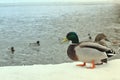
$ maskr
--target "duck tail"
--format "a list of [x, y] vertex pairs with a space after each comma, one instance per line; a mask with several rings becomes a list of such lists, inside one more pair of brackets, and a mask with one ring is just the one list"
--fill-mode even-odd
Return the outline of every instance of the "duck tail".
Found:
[[115, 55], [117, 53], [115, 51], [111, 49], [111, 50], [106, 51], [107, 57], [109, 58]]
[[107, 58], [103, 59], [100, 61], [103, 63], [107, 63]]

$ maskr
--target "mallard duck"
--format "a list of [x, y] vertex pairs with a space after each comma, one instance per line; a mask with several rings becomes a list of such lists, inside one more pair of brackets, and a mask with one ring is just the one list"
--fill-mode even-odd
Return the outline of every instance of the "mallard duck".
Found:
[[11, 47], [10, 49], [12, 54], [14, 54], [15, 50], [14, 47]]
[[36, 41], [35, 43], [29, 43], [29, 46], [40, 46], [40, 41]]
[[80, 61], [84, 63], [82, 64], [77, 64], [77, 66], [84, 66], [87, 64], [85, 63], [90, 63], [92, 64], [91, 67], [88, 67], [92, 69], [95, 68], [95, 64], [101, 63], [99, 64], [106, 63], [107, 63], [107, 58], [108, 58], [107, 54], [112, 53], [114, 54], [114, 52], [109, 48], [105, 46], [103, 46], [99, 44], [94, 42], [86, 41], [79, 42], [79, 40], [78, 35], [74, 32], [69, 32], [66, 36], [66, 38], [62, 41], [64, 42], [68, 41], [72, 41], [72, 44], [70, 44], [67, 50], [67, 54], [69, 58], [75, 61]]
[[33, 43], [29, 43], [29, 45], [30, 49], [31, 49], [38, 52], [40, 51], [40, 41], [37, 41]]
[[[111, 47], [113, 44], [114, 43], [110, 41], [104, 33], [99, 33], [101, 34], [97, 34], [97, 36], [95, 38], [95, 42], [96, 42], [102, 45], [107, 47]], [[110, 57], [114, 56], [114, 54], [109, 54], [106, 56]], [[115, 52], [115, 51], [114, 50], [114, 52]]]
[[98, 36], [95, 37], [95, 42], [96, 42], [104, 46], [107, 46], [108, 48], [108, 44], [106, 43], [110, 43], [110, 41], [104, 33], [100, 33], [96, 35]]

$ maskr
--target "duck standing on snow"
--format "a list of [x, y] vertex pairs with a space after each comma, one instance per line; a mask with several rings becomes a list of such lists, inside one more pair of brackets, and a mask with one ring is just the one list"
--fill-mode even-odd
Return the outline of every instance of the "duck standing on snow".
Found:
[[101, 63], [99, 64], [106, 63], [107, 63], [107, 58], [108, 58], [107, 54], [112, 53], [114, 54], [114, 52], [109, 48], [105, 46], [103, 46], [97, 43], [93, 42], [86, 41], [80, 42], [79, 43], [78, 35], [74, 32], [69, 32], [66, 36], [66, 38], [62, 41], [64, 42], [68, 41], [72, 41], [72, 44], [70, 44], [67, 50], [67, 54], [69, 58], [75, 61], [81, 61], [85, 63], [82, 64], [77, 64], [77, 66], [85, 66], [86, 64], [86, 63], [90, 63], [92, 64], [91, 67], [88, 67], [92, 69], [95, 68], [95, 64]]

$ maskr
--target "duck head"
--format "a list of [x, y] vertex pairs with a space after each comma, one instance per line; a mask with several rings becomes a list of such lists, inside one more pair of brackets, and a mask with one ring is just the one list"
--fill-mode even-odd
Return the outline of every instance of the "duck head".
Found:
[[98, 42], [102, 40], [109, 41], [110, 42], [109, 38], [108, 40], [107, 37], [104, 33], [101, 33], [99, 34], [95, 37], [95, 42]]
[[39, 47], [40, 45], [40, 41], [38, 41], [36, 42]]
[[61, 42], [72, 41], [72, 43], [79, 43], [78, 35], [74, 32], [69, 32], [68, 34], [67, 32], [66, 38]]

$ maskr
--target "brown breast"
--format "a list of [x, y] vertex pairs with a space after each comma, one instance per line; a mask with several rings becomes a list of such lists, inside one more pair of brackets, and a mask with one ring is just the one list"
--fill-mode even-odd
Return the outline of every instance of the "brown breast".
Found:
[[76, 54], [75, 50], [74, 50], [77, 45], [71, 45], [68, 47], [67, 54], [69, 57], [71, 59], [75, 61], [78, 61], [79, 60]]

